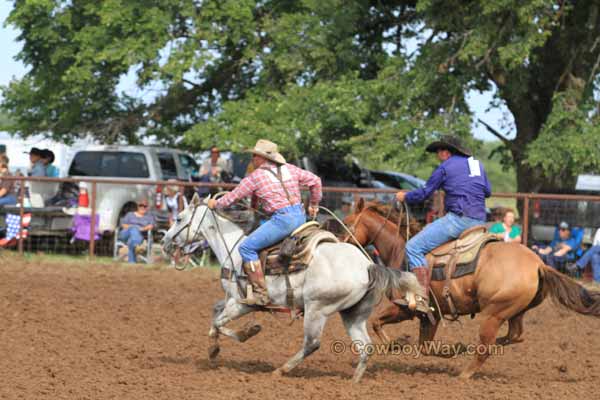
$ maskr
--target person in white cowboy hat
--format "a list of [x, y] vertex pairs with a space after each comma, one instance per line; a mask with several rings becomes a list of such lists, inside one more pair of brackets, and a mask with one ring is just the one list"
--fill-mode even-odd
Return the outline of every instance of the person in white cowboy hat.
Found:
[[420, 203], [431, 196], [436, 190], [443, 189], [445, 193], [444, 203], [446, 212], [445, 216], [434, 221], [407, 242], [405, 250], [409, 268], [413, 272], [424, 289], [425, 297], [417, 299], [417, 311], [424, 313], [429, 313], [428, 296], [430, 281], [430, 273], [425, 255], [435, 248], [450, 240], [457, 238], [463, 231], [474, 226], [485, 224], [486, 218], [485, 198], [491, 196], [491, 187], [482, 164], [473, 158], [470, 150], [466, 148], [457, 136], [443, 136], [438, 140], [428, 145], [425, 151], [436, 153], [440, 163], [426, 183], [425, 187], [408, 192], [397, 192], [396, 197], [399, 202]]
[[287, 163], [283, 156], [279, 153], [277, 144], [261, 138], [249, 152], [253, 154], [252, 160], [255, 170], [240, 182], [236, 188], [217, 200], [211, 199], [207, 202], [210, 209], [226, 207], [243, 198], [254, 195], [262, 204], [264, 211], [272, 215], [270, 219], [247, 237], [239, 246], [239, 251], [242, 258], [244, 271], [248, 276], [252, 287], [243, 303], [254, 305], [267, 305], [270, 301], [268, 295], [261, 263], [258, 256], [259, 251], [285, 238], [301, 225], [307, 221], [301, 199], [300, 186], [305, 186], [310, 189], [309, 214], [313, 218], [318, 212], [318, 205], [322, 197], [321, 184], [321, 179], [312, 173]]

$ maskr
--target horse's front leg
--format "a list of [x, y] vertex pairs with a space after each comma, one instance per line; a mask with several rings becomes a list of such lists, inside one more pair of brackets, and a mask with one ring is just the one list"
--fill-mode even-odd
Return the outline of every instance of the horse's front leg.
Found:
[[237, 331], [235, 331], [225, 327], [226, 324], [247, 314], [253, 310], [253, 308], [237, 302], [236, 298], [229, 298], [226, 302], [222, 300], [215, 305], [213, 322], [208, 335], [211, 342], [209, 346], [208, 353], [210, 359], [215, 359], [220, 350], [218, 338], [220, 334], [230, 337], [237, 341], [242, 342], [259, 333], [261, 329], [260, 325], [256, 324], [247, 327]]

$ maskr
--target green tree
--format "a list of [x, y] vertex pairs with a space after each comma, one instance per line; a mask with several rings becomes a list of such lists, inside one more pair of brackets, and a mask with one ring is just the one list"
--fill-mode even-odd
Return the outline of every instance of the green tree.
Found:
[[422, 14], [427, 27], [431, 30], [431, 38], [425, 46], [434, 54], [433, 60], [439, 67], [440, 74], [459, 74], [469, 76], [472, 84], [485, 89], [494, 84], [497, 89], [497, 99], [505, 102], [515, 120], [516, 136], [512, 141], [495, 132], [511, 155], [510, 162], [516, 166], [518, 189], [522, 191], [551, 190], [573, 184], [575, 175], [581, 171], [598, 169], [600, 137], [597, 102], [593, 98], [598, 89], [598, 69], [600, 62], [600, 4], [596, 1], [469, 1], [418, 1], [417, 8]]
[[[72, 0], [18, 0], [7, 22], [20, 29], [24, 46], [19, 58], [32, 68], [26, 76], [4, 88], [2, 107], [13, 117], [11, 131], [26, 135], [42, 133], [67, 141], [74, 135], [91, 134], [107, 142], [120, 141], [138, 142], [141, 136], [154, 137], [159, 141], [201, 148], [216, 143], [235, 149], [252, 144], [258, 137], [271, 136], [289, 155], [351, 153], [370, 165], [416, 170], [432, 163], [422, 150], [426, 142], [439, 133], [457, 133], [478, 146], [470, 135], [471, 114], [464, 97], [470, 90], [496, 90], [495, 103], [504, 102], [515, 119], [516, 139], [509, 140], [495, 130], [503, 145], [498, 151], [506, 166], [515, 165], [518, 190], [552, 190], [572, 182], [576, 173], [600, 167], [597, 100], [600, 57], [600, 6], [597, 1], [539, 0], [422, 0], [418, 1], [332, 0], [216, 0], [194, 1], [158, 0]], [[157, 96], [134, 96], [116, 92], [118, 83], [127, 72], [135, 74], [140, 93], [160, 88]]]
[[0, 131], [4, 131], [9, 130], [11, 125], [11, 121], [9, 117], [6, 113], [2, 112], [0, 112]]

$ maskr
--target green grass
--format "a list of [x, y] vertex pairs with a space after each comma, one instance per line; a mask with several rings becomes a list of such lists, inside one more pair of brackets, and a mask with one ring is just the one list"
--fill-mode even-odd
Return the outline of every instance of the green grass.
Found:
[[[6, 250], [0, 251], [0, 258], [17, 259], [21, 259], [32, 262], [48, 263], [66, 265], [74, 265], [85, 266], [91, 264], [96, 265], [117, 266], [126, 268], [133, 266], [151, 270], [155, 270], [168, 269], [172, 268], [168, 263], [163, 261], [150, 264], [138, 263], [133, 265], [123, 261], [115, 260], [111, 257], [98, 257], [90, 258], [89, 255], [76, 255], [54, 254], [50, 254], [39, 252], [25, 252], [22, 257], [16, 251]], [[219, 269], [220, 265], [215, 261], [211, 259], [204, 268]]]

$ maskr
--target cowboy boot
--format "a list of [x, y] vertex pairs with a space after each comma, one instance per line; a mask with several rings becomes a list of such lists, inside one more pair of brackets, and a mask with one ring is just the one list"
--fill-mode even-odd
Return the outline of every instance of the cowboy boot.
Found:
[[249, 283], [250, 283], [247, 288], [247, 298], [239, 301], [245, 304], [264, 306], [270, 303], [270, 301], [267, 290], [264, 274], [260, 260], [256, 260], [243, 263], [243, 268], [248, 277]]
[[424, 314], [429, 315], [431, 312], [429, 305], [430, 275], [429, 268], [425, 267], [416, 267], [411, 270], [415, 274], [418, 281], [421, 285], [424, 290], [424, 296], [416, 296], [416, 311], [420, 312]]

